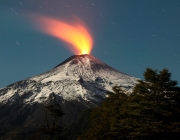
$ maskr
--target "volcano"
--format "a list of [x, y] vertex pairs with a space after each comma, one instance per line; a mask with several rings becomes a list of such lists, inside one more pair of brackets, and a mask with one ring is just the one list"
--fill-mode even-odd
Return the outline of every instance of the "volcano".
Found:
[[0, 89], [0, 127], [9, 126], [40, 126], [43, 120], [43, 115], [42, 105], [47, 104], [51, 102], [55, 102], [61, 105], [62, 109], [65, 113], [62, 119], [62, 123], [66, 125], [72, 122], [77, 119], [79, 113], [88, 108], [94, 107], [100, 104], [106, 96], [108, 92], [112, 91], [112, 86], [121, 86], [125, 90], [131, 92], [133, 87], [137, 82], [138, 78], [132, 77], [116, 70], [94, 57], [90, 55], [85, 54], [83, 55], [75, 55], [70, 57], [49, 71], [44, 73], [37, 76], [32, 77], [28, 79], [17, 82]]

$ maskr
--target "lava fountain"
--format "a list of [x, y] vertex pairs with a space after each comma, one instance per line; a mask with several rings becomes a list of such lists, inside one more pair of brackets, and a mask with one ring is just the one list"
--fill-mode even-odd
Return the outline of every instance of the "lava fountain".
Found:
[[42, 17], [37, 17], [36, 20], [38, 24], [38, 29], [44, 33], [55, 37], [65, 42], [70, 50], [75, 54], [79, 54], [77, 55], [84, 54], [90, 54], [93, 44], [93, 39], [87, 27], [84, 23], [83, 21], [78, 18], [74, 18], [76, 19], [72, 22], [71, 23], [67, 22], [61, 20], [48, 17], [44, 17], [40, 16]]

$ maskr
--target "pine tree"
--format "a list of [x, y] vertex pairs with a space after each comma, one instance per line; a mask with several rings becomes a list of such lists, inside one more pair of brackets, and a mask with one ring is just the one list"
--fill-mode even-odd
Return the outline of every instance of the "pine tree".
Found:
[[114, 129], [113, 128], [116, 123], [118, 116], [119, 111], [118, 106], [120, 106], [124, 103], [125, 103], [128, 96], [124, 93], [123, 92], [120, 88], [116, 86], [116, 87], [113, 88], [114, 92], [118, 94], [111, 93], [107, 93], [109, 97], [104, 101], [100, 107], [97, 107], [92, 110], [90, 118], [92, 127], [78, 138], [78, 140], [104, 140], [115, 139], [119, 138], [117, 136], [118, 131]]
[[163, 69], [162, 71], [158, 71], [147, 68], [144, 74], [145, 80], [139, 80], [134, 89], [132, 94], [125, 94], [119, 87], [115, 86], [113, 89], [114, 93], [109, 93], [109, 97], [105, 99], [101, 106], [94, 108], [91, 114], [90, 118], [92, 125], [92, 127], [80, 136], [77, 140], [117, 140], [115, 139], [125, 140], [176, 140], [180, 139], [180, 89], [177, 85], [176, 81], [171, 80], [171, 73], [169, 73], [167, 69]]
[[63, 129], [60, 125], [59, 127], [58, 120], [59, 118], [63, 116], [61, 115], [64, 115], [63, 111], [61, 109], [60, 105], [56, 104], [51, 104], [46, 106], [45, 119], [45, 124], [41, 127], [41, 131], [48, 136], [48, 139], [51, 140], [55, 138], [59, 139], [57, 140], [64, 139], [62, 140], [66, 139], [60, 136], [62, 135], [60, 135]]
[[163, 69], [162, 71], [153, 70], [149, 68], [148, 67], [144, 73], [144, 76], [145, 80], [139, 80], [139, 84], [136, 85], [133, 93], [136, 94], [142, 95], [150, 101], [148, 102], [152, 102], [150, 105], [152, 109], [151, 114], [153, 117], [152, 119], [154, 128], [150, 129], [153, 134], [160, 139], [171, 139], [173, 135], [179, 138], [180, 138], [180, 89], [177, 85], [177, 81], [171, 80], [171, 74], [167, 69]]

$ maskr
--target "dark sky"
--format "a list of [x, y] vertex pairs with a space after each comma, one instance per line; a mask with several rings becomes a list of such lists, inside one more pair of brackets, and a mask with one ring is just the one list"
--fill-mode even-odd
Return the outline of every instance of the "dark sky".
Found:
[[60, 40], [42, 33], [35, 29], [35, 28], [28, 17], [30, 15], [42, 15], [57, 18], [61, 18], [71, 20], [73, 16], [78, 16], [87, 24], [92, 31], [94, 40], [94, 46], [91, 54], [107, 64], [122, 72], [135, 77], [143, 78], [143, 73], [147, 67], [159, 70], [167, 67], [172, 74], [172, 79], [180, 82], [180, 0], [1, 0], [0, 3], [0, 87], [3, 87], [17, 81], [25, 79], [47, 71], [51, 69], [72, 55], [73, 55], [64, 45]]

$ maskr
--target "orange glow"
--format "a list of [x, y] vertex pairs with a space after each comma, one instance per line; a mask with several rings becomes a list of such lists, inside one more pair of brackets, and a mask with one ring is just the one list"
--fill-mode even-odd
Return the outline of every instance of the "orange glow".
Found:
[[72, 24], [66, 23], [68, 22], [60, 21], [61, 20], [45, 17], [39, 17], [37, 18], [36, 18], [39, 24], [38, 28], [43, 32], [50, 35], [62, 40], [67, 43], [70, 44], [70, 48], [68, 44], [68, 46], [73, 53], [76, 54], [90, 54], [93, 44], [93, 40], [87, 28], [84, 24], [80, 19], [76, 19], [74, 23]]

